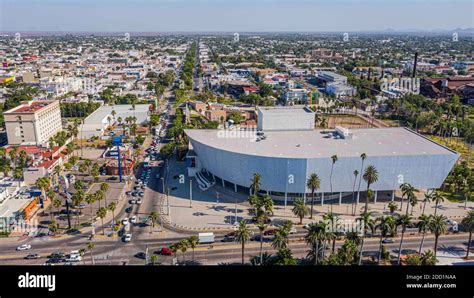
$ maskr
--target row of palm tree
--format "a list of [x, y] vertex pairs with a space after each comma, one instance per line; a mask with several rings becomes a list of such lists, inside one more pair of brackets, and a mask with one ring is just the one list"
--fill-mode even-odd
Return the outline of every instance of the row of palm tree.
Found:
[[[358, 219], [361, 225], [362, 231], [361, 235], [356, 232], [348, 232], [346, 235], [346, 241], [350, 241], [357, 246], [359, 246], [358, 265], [362, 264], [365, 237], [370, 233], [372, 234], [380, 230], [378, 261], [379, 264], [382, 258], [382, 254], [384, 250], [383, 243], [384, 238], [396, 236], [398, 227], [401, 227], [401, 231], [400, 242], [398, 251], [397, 264], [401, 263], [401, 256], [406, 228], [412, 224], [413, 218], [409, 215], [403, 214], [396, 217], [392, 215], [384, 216], [374, 219], [371, 212], [363, 212]], [[338, 228], [340, 220], [338, 216], [330, 212], [323, 217], [323, 221], [309, 224], [307, 233], [305, 236], [305, 241], [311, 248], [307, 255], [315, 265], [324, 263], [327, 245], [332, 241], [332, 254], [335, 254], [335, 243], [338, 238], [342, 236]], [[439, 237], [447, 232], [447, 218], [443, 215], [430, 215], [428, 216], [423, 214], [418, 219], [417, 227], [422, 235], [418, 254], [422, 256], [425, 234], [429, 231], [435, 236], [434, 251], [434, 259], [437, 255]], [[272, 247], [277, 250], [288, 249], [288, 235], [292, 225], [291, 221], [287, 221], [282, 225], [277, 228], [272, 241]], [[245, 264], [245, 244], [250, 240], [252, 233], [251, 229], [244, 220], [241, 220], [236, 231], [236, 241], [241, 244], [242, 254], [242, 264]], [[468, 259], [474, 228], [474, 211], [469, 211], [462, 221], [462, 225], [469, 233], [469, 238], [466, 256]], [[264, 264], [264, 257], [268, 260], [268, 255], [263, 254], [263, 233], [267, 226], [262, 223], [266, 220], [259, 220], [257, 225], [260, 233], [260, 265]], [[355, 250], [350, 250], [352, 254]]]

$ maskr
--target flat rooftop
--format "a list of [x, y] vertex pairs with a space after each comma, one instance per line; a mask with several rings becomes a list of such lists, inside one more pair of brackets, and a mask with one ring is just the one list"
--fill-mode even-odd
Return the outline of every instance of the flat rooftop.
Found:
[[295, 117], [299, 114], [315, 113], [313, 111], [308, 108], [304, 106], [296, 106], [294, 107], [258, 107], [258, 110], [264, 115], [286, 115], [295, 116]]
[[[189, 138], [205, 145], [223, 150], [242, 154], [273, 157], [290, 158], [328, 158], [335, 154], [339, 157], [358, 157], [365, 152], [369, 157], [381, 156], [437, 155], [456, 154], [457, 153], [406, 128], [397, 127], [390, 128], [352, 129], [353, 139], [336, 139], [322, 130], [298, 131], [265, 131], [266, 139], [257, 142], [255, 137], [250, 137], [248, 132], [239, 131], [199, 130], [188, 129], [184, 131]], [[240, 133], [240, 137], [231, 136]], [[334, 130], [325, 130], [329, 132]]]
[[54, 102], [52, 101], [34, 101], [29, 104], [22, 104], [19, 106], [9, 110], [4, 113], [26, 113], [24, 114], [30, 113], [34, 113], [47, 106], [52, 103]]

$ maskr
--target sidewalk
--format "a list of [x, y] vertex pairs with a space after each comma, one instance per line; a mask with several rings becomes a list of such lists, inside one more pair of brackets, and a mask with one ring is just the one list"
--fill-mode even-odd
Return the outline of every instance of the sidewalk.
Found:
[[[172, 190], [169, 197], [171, 216], [168, 215], [167, 201], [166, 196], [161, 195], [163, 200], [160, 209], [165, 224], [182, 231], [223, 231], [232, 230], [234, 222], [244, 219], [250, 220], [252, 216], [249, 213], [250, 206], [247, 201], [248, 195], [240, 192], [236, 193], [229, 184], [225, 189], [219, 183], [204, 192], [199, 189], [193, 177], [192, 182], [192, 193], [193, 199], [191, 208], [189, 178], [185, 174], [185, 184], [180, 184], [177, 179], [173, 179], [174, 176], [186, 173], [184, 162], [179, 162], [171, 159], [168, 186]], [[333, 213], [339, 215], [341, 219], [355, 220], [365, 208], [365, 199], [361, 194], [361, 200], [357, 207], [356, 216], [351, 216], [351, 204], [352, 194], [343, 198], [343, 202], [340, 206], [338, 200], [332, 200]], [[474, 208], [474, 203], [468, 202], [468, 208], [464, 210], [464, 203], [455, 203], [445, 200], [438, 209], [437, 214], [441, 214], [450, 219], [459, 219], [465, 216], [466, 212]], [[286, 220], [292, 220], [296, 225], [300, 221], [291, 211], [292, 207], [291, 200], [288, 198], [288, 204], [285, 209], [284, 203], [279, 201], [275, 202], [273, 221], [276, 222]], [[373, 217], [378, 217], [384, 215], [391, 215], [388, 205], [391, 201], [391, 196], [387, 193], [379, 193], [377, 203], [369, 203], [369, 212], [373, 212]], [[307, 215], [303, 220], [303, 224], [315, 221], [322, 220], [323, 215], [330, 212], [331, 206], [330, 202], [325, 202], [324, 207], [318, 202], [314, 204], [313, 221]], [[421, 215], [423, 206], [423, 193], [419, 192], [419, 204], [414, 207], [412, 218], [416, 218]], [[433, 214], [435, 210], [435, 203], [427, 203], [424, 214]], [[405, 198], [403, 205], [403, 210], [394, 213], [405, 214], [407, 203]], [[400, 207], [400, 192], [396, 193], [395, 203]], [[306, 201], [309, 208], [311, 199], [307, 196]], [[411, 205], [408, 212], [411, 213]]]

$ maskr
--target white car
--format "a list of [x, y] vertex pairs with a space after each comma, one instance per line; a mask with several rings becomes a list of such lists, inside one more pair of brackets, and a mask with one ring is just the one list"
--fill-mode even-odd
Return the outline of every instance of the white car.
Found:
[[128, 218], [124, 218], [122, 221], [122, 224], [126, 226], [129, 224], [129, 219]]
[[123, 241], [126, 242], [130, 242], [131, 240], [132, 235], [133, 234], [129, 233], [125, 235]]
[[137, 223], [138, 219], [137, 216], [133, 216], [130, 221], [130, 222], [134, 224]]
[[136, 204], [142, 204], [142, 199], [141, 198], [137, 200], [136, 199]]
[[31, 249], [31, 245], [29, 244], [23, 244], [19, 246], [15, 249], [18, 251], [22, 251]]
[[297, 232], [297, 231], [296, 227], [292, 227], [289, 232], [289, 234], [296, 234]]

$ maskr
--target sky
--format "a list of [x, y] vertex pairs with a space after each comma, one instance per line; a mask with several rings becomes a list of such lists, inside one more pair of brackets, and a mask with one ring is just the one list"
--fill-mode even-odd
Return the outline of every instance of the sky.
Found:
[[114, 32], [185, 32], [207, 31], [234, 32], [293, 31], [319, 32], [324, 31], [348, 32], [355, 31], [380, 31], [388, 29], [403, 30], [418, 29], [422, 30], [447, 29], [474, 27], [474, 0], [468, 0], [249, 0], [66, 0], [0, 0], [0, 31], [83, 31]]

